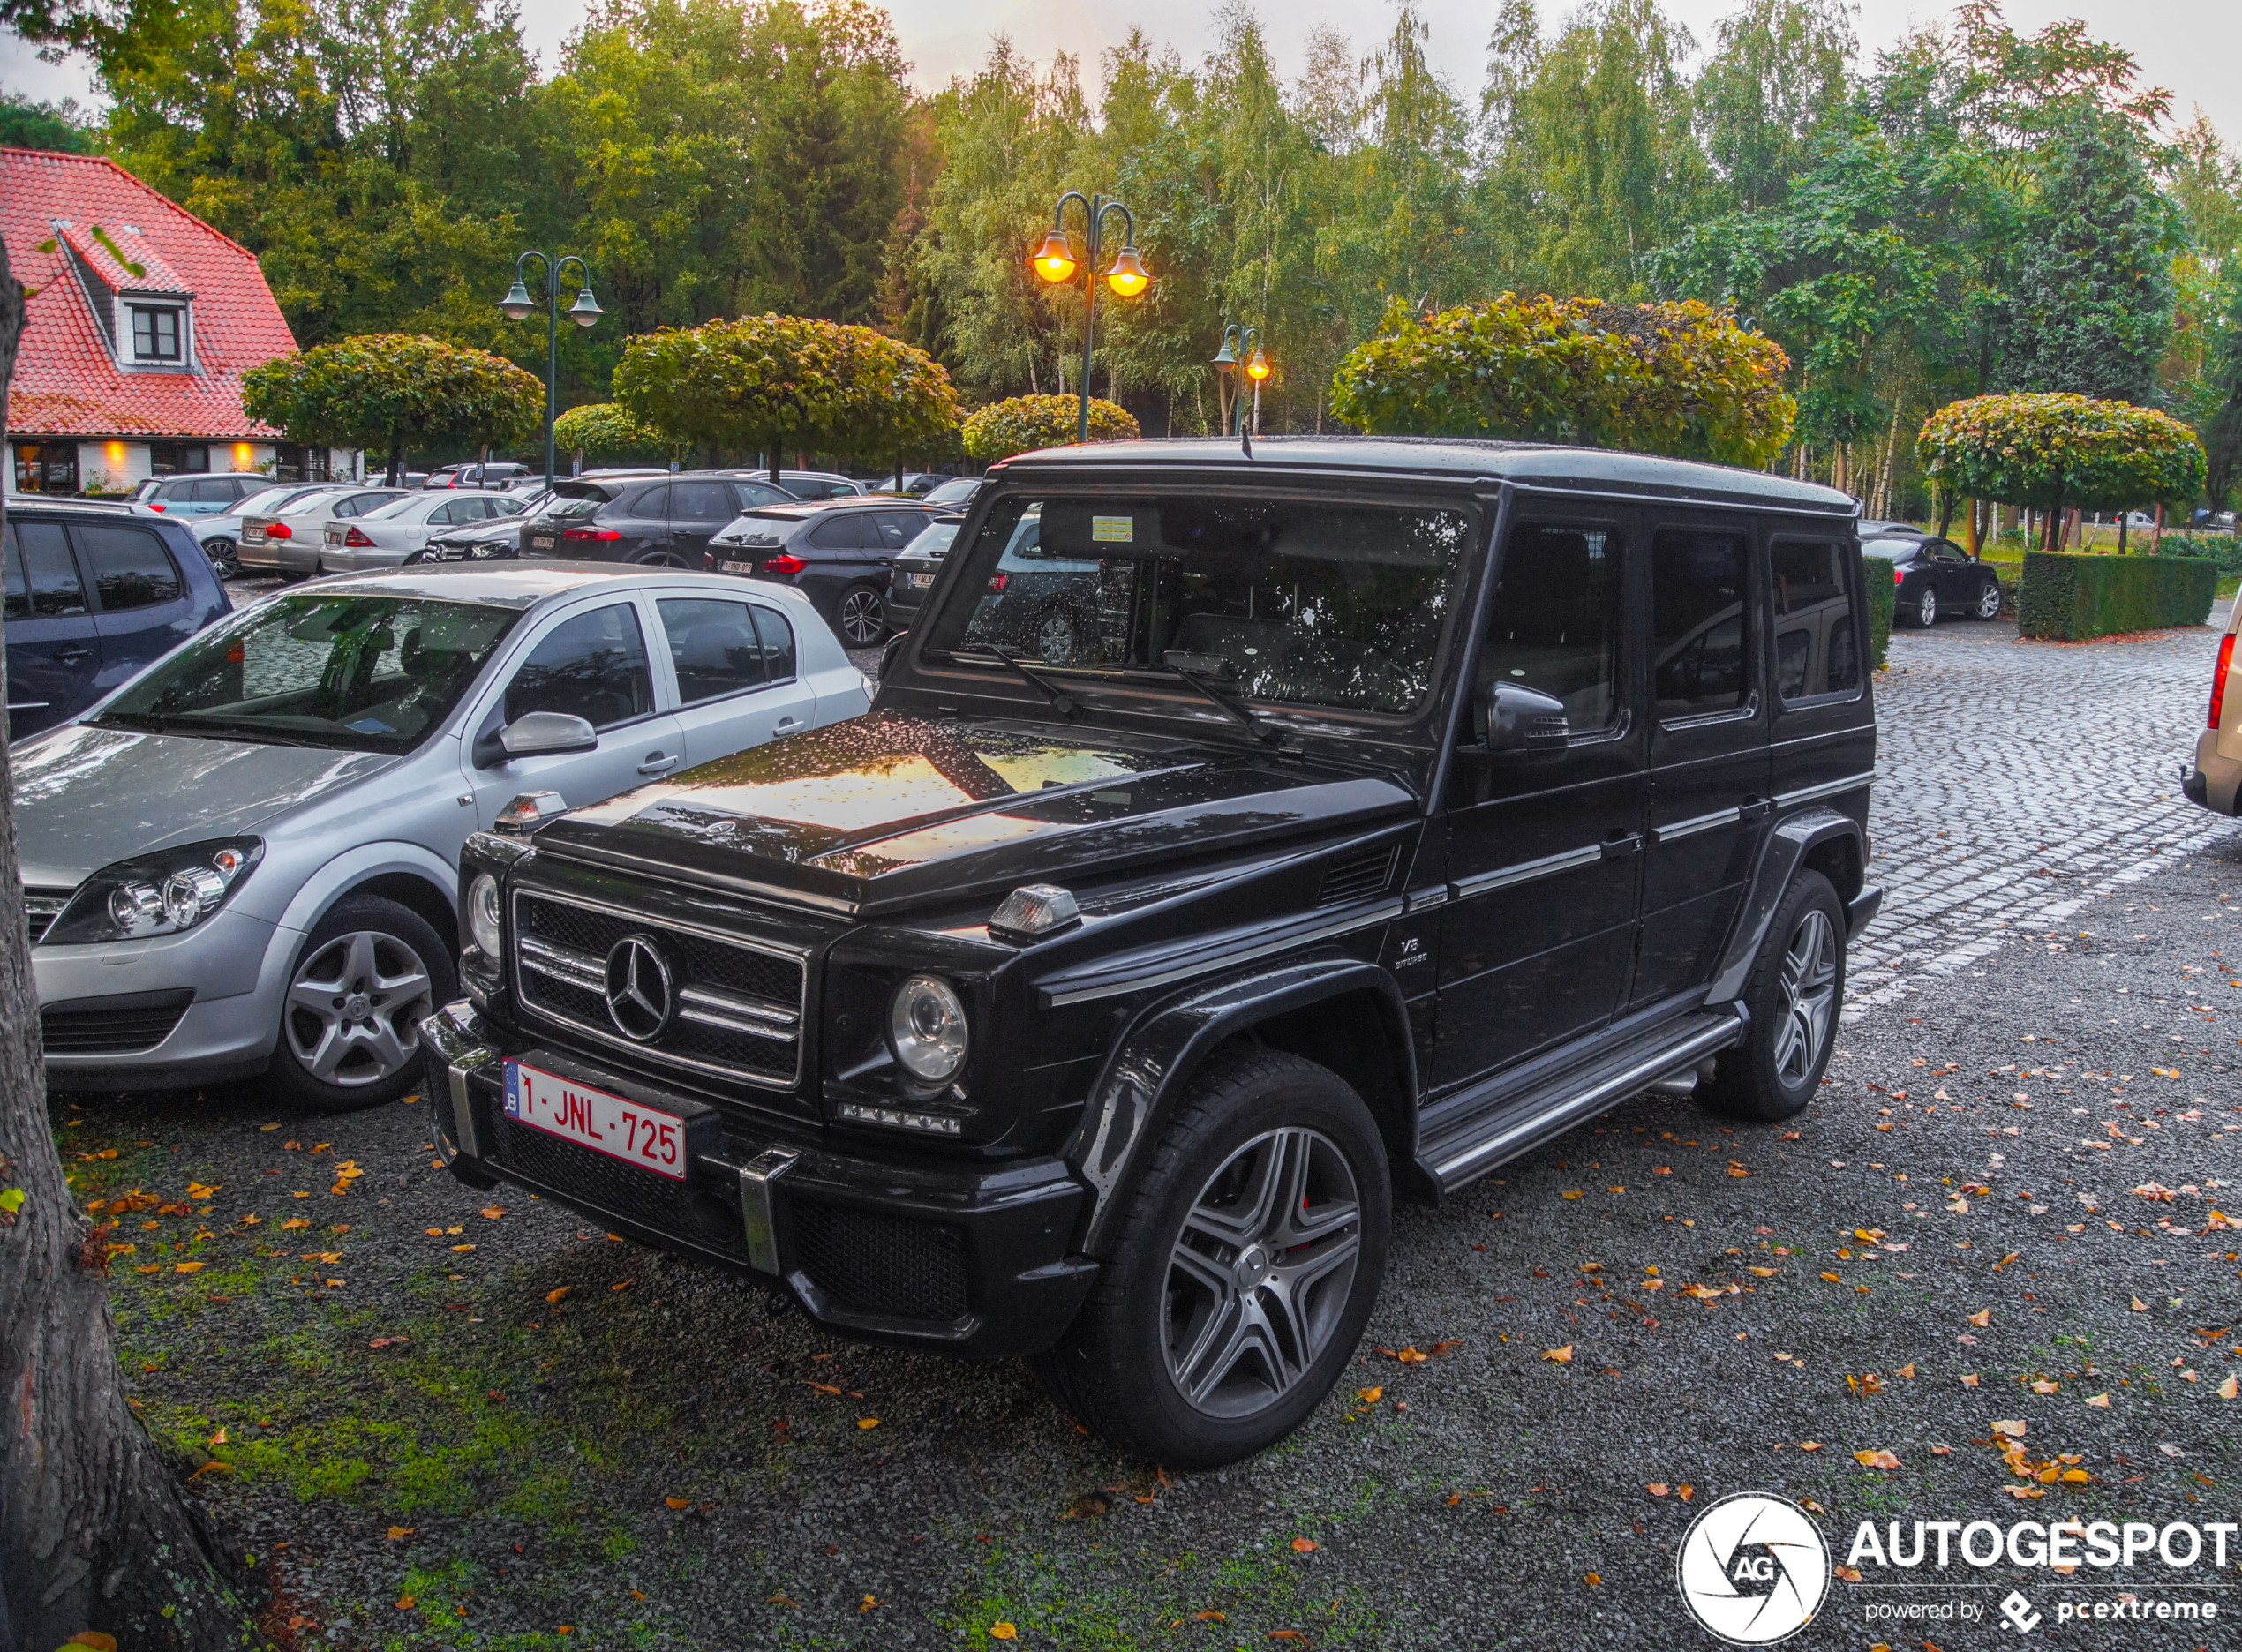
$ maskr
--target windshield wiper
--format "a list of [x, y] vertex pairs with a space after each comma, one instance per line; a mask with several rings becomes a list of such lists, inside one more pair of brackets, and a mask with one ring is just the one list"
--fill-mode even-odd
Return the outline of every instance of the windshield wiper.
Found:
[[1260, 743], [1275, 745], [1282, 738], [1280, 731], [1260, 717], [1246, 703], [1193, 672], [1164, 660], [1148, 663], [1143, 669], [1155, 671], [1181, 680], [1245, 729]]
[[982, 643], [977, 651], [994, 657], [1011, 668], [1026, 681], [1046, 695], [1054, 710], [1071, 720], [1085, 715], [1080, 704], [1052, 681], [1030, 667], [1008, 650], [994, 643]]

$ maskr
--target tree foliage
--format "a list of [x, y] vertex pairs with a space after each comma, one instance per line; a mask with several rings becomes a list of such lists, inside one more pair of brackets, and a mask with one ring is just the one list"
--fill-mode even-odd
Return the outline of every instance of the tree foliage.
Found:
[[633, 417], [624, 408], [613, 403], [584, 404], [562, 413], [554, 421], [555, 447], [572, 454], [617, 457], [639, 456], [660, 451], [663, 446], [661, 435]]
[[2189, 505], [2204, 487], [2206, 462], [2202, 444], [2186, 426], [2161, 411], [2071, 394], [1992, 394], [1952, 402], [1928, 418], [1916, 439], [1930, 480], [1957, 495], [2038, 507], [2050, 513], [2050, 532], [2056, 514], [2066, 508], [2127, 509], [2158, 502]]
[[617, 402], [630, 416], [673, 441], [776, 454], [786, 447], [877, 461], [942, 453], [952, 445], [961, 413], [948, 373], [925, 352], [867, 327], [798, 317], [766, 314], [686, 329], [666, 329], [630, 340], [613, 377]]
[[1619, 305], [1591, 299], [1520, 298], [1507, 293], [1493, 302], [1419, 317], [1396, 303], [1379, 336], [1357, 348], [1342, 364], [1335, 381], [1334, 410], [1350, 424], [1375, 433], [1503, 438], [1587, 443], [1755, 467], [1765, 466], [1787, 442], [1796, 409], [1781, 380], [1787, 360], [1778, 345], [1701, 304]]
[[540, 424], [545, 390], [539, 379], [493, 354], [424, 335], [388, 334], [354, 338], [263, 363], [243, 376], [243, 406], [251, 416], [282, 430], [291, 440], [312, 445], [360, 447], [391, 453], [446, 446], [471, 447], [515, 439]]
[[[1079, 427], [1080, 403], [1076, 397], [1047, 394], [1014, 397], [978, 409], [965, 421], [961, 433], [964, 450], [973, 459], [992, 462], [1025, 452], [1074, 443]], [[1089, 405], [1089, 439], [1093, 442], [1136, 439], [1142, 434], [1137, 420], [1120, 406], [1102, 398], [1092, 397]]]

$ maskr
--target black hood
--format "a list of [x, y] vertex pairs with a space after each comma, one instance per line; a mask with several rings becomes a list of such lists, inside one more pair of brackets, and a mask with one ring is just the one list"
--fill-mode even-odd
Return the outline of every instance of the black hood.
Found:
[[993, 719], [929, 719], [878, 712], [730, 755], [570, 815], [538, 834], [538, 849], [606, 862], [666, 869], [869, 915], [928, 901], [1177, 860], [1306, 831], [1323, 834], [1416, 808], [1416, 799], [1398, 778], [1248, 747]]

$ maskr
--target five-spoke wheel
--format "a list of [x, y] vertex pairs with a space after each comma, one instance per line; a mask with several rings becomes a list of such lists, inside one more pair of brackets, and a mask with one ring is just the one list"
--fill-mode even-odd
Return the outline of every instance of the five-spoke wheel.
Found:
[[840, 597], [835, 609], [835, 627], [847, 648], [870, 648], [879, 642], [885, 630], [884, 604], [880, 592], [870, 585], [851, 586]]
[[1719, 1055], [1712, 1080], [1698, 1092], [1712, 1108], [1734, 1116], [1764, 1123], [1789, 1117], [1804, 1108], [1813, 1098], [1832, 1048], [1844, 987], [1846, 917], [1834, 887], [1820, 871], [1802, 868], [1794, 878], [1768, 927], [1742, 997], [1750, 1014], [1742, 1042]]
[[1818, 1067], [1834, 1019], [1838, 973], [1836, 931], [1824, 911], [1810, 905], [1801, 913], [1786, 949], [1779, 973], [1780, 1008], [1774, 1049], [1776, 1070], [1788, 1086], [1802, 1084]]
[[424, 917], [397, 904], [374, 896], [354, 896], [337, 904], [307, 937], [286, 990], [269, 1077], [294, 1100], [327, 1111], [346, 1111], [390, 1101], [415, 1086], [422, 1078], [418, 1024], [453, 995], [455, 979], [448, 947]]

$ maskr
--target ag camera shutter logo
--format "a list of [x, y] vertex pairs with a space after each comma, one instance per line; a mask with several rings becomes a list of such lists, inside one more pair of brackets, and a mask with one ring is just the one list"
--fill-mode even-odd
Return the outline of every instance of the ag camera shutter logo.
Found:
[[1677, 1583], [1684, 1604], [1703, 1628], [1722, 1640], [1739, 1646], [1766, 1646], [1787, 1639], [1811, 1621], [1826, 1594], [1832, 1569], [1828, 1550], [1815, 1522], [1795, 1504], [1772, 1495], [1746, 1492], [1729, 1495], [1704, 1509], [1687, 1529], [1677, 1560]]

